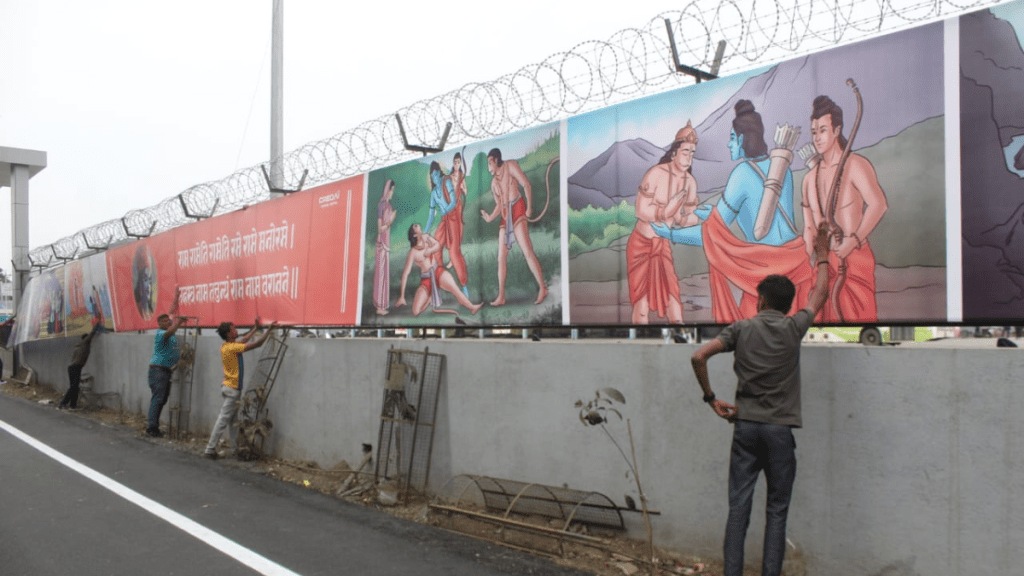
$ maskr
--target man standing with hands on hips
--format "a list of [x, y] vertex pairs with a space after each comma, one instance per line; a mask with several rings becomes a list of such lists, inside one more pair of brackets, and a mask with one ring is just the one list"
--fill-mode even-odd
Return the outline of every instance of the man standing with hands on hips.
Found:
[[[157, 318], [158, 328], [155, 335], [153, 354], [150, 361], [148, 376], [148, 384], [152, 393], [151, 402], [148, 415], [146, 434], [152, 437], [162, 437], [163, 433], [159, 429], [159, 425], [161, 413], [168, 400], [171, 384], [172, 373], [180, 358], [180, 348], [175, 334], [179, 327], [187, 321], [187, 317], [177, 316], [180, 289], [176, 287], [174, 299], [168, 313], [162, 314]], [[172, 322], [171, 316], [176, 316]]]
[[221, 322], [216, 331], [224, 341], [221, 347], [221, 354], [224, 376], [221, 391], [224, 401], [204, 453], [204, 457], [216, 460], [219, 456], [216, 450], [217, 445], [226, 428], [236, 451], [238, 447], [236, 420], [244, 379], [244, 370], [243, 353], [262, 346], [278, 324], [275, 320], [259, 338], [252, 340], [253, 336], [261, 330], [260, 317], [256, 317], [252, 330], [240, 337], [233, 322]]
[[[744, 561], [744, 543], [751, 513], [754, 488], [760, 473], [764, 471], [767, 487], [766, 520], [761, 576], [781, 576], [786, 544], [786, 523], [796, 470], [795, 443], [791, 429], [801, 427], [800, 366], [799, 360], [801, 341], [828, 297], [829, 230], [825, 223], [818, 227], [813, 246], [816, 262], [816, 279], [806, 307], [787, 317], [796, 292], [792, 280], [780, 275], [769, 275], [757, 285], [758, 299], [756, 316], [733, 323], [694, 353], [691, 359], [696, 378], [704, 393], [704, 399], [719, 416], [734, 424], [728, 485], [729, 511], [724, 544], [724, 576], [742, 576]], [[717, 398], [712, 390], [707, 369], [707, 360], [718, 353], [734, 351], [734, 370], [738, 381], [734, 405]]]

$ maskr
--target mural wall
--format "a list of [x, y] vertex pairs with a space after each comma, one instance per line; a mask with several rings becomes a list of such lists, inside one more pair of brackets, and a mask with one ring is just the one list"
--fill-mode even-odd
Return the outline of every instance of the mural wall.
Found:
[[250, 324], [256, 315], [290, 324], [354, 324], [357, 319], [358, 252], [363, 206], [363, 178], [357, 177], [280, 198], [180, 228], [110, 250], [107, 254], [118, 330], [137, 330], [153, 326], [157, 316], [168, 311], [178, 290], [180, 314], [197, 317], [202, 324], [214, 326], [223, 320]]
[[209, 327], [226, 320], [249, 324], [255, 315], [294, 325], [388, 327], [724, 324], [756, 312], [756, 283], [772, 272], [789, 276], [798, 287], [796, 306], [802, 306], [811, 287], [813, 261], [809, 240], [820, 223], [831, 230], [830, 302], [817, 321], [836, 325], [1024, 322], [1024, 183], [1024, 4], [1016, 2], [947, 22], [932, 24], [623, 104], [399, 164], [175, 229], [43, 272], [29, 283], [19, 314], [17, 341], [82, 333], [97, 323], [115, 330], [151, 329], [178, 294], [180, 312]]
[[817, 225], [825, 221], [834, 233], [830, 271], [833, 297], [818, 321], [830, 323], [945, 322], [946, 312], [943, 60], [943, 26], [937, 24], [794, 60], [767, 68], [569, 119], [570, 161], [568, 185], [571, 320], [574, 324], [727, 323], [756, 313], [756, 284], [770, 272], [788, 275], [798, 286], [797, 308], [802, 307], [813, 282], [811, 241]]
[[961, 177], [963, 312], [964, 320], [974, 323], [1019, 323], [1024, 317], [1024, 97], [1024, 52], [1021, 39], [1024, 34], [1024, 3], [1015, 2], [960, 18], [959, 68]]
[[362, 324], [379, 326], [452, 325], [549, 325], [562, 323], [561, 224], [561, 132], [559, 124], [552, 124], [371, 172], [368, 177]]

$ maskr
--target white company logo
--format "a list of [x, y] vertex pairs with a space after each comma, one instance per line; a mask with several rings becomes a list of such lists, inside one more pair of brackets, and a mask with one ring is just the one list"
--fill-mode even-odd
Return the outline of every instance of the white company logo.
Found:
[[320, 208], [324, 208], [332, 206], [339, 204], [341, 194], [340, 191], [335, 191], [335, 192], [318, 197], [318, 204]]

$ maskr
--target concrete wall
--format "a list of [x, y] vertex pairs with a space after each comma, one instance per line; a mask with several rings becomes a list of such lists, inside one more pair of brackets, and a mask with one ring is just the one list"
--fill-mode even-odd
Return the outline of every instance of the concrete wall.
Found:
[[[703, 404], [688, 362], [694, 346], [645, 341], [597, 341], [294, 339], [269, 402], [274, 428], [270, 449], [277, 456], [332, 465], [341, 459], [358, 463], [360, 442], [376, 443], [387, 349], [393, 346], [446, 354], [432, 462], [431, 485], [435, 491], [456, 474], [477, 474], [598, 491], [622, 504], [624, 493], [637, 497], [623, 457], [602, 431], [579, 423], [575, 401], [592, 399], [595, 389], [612, 386], [626, 394], [623, 413], [632, 423], [646, 493], [661, 515], [654, 518], [656, 543], [683, 551], [719, 558], [727, 508], [726, 485], [731, 428]], [[796, 431], [799, 464], [788, 535], [803, 555], [807, 573], [836, 576], [903, 575], [1002, 575], [1019, 572], [1024, 562], [1024, 446], [1022, 433], [1024, 354], [1012, 349], [942, 349], [807, 345], [803, 352], [804, 429]], [[145, 382], [152, 335], [104, 334], [97, 340], [86, 372], [96, 375], [96, 390], [120, 392], [127, 410], [144, 412], [151, 396]], [[219, 339], [212, 333], [199, 338], [190, 429], [203, 436], [211, 429], [219, 404]], [[35, 368], [41, 381], [66, 388], [66, 366], [73, 340], [26, 344], [24, 360]], [[729, 398], [734, 390], [730, 355], [711, 362], [712, 383], [719, 396]], [[762, 481], [748, 539], [748, 562], [759, 561], [764, 491]], [[629, 453], [625, 422], [612, 422], [610, 430]], [[634, 536], [642, 536], [640, 517], [629, 516]]]

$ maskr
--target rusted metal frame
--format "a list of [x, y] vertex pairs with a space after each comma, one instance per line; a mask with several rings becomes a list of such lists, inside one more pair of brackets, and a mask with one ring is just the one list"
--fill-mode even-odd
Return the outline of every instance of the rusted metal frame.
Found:
[[[252, 390], [255, 399], [251, 425], [256, 426], [266, 408], [267, 401], [288, 347], [284, 342], [288, 339], [285, 331], [283, 337], [279, 340], [276, 335], [271, 334], [272, 348], [273, 352], [265, 351], [265, 355], [259, 358], [257, 362], [257, 374], [263, 376], [263, 382]], [[250, 444], [247, 438], [243, 438], [255, 458], [262, 456], [265, 438], [262, 434], [254, 435]], [[263, 366], [269, 358], [271, 367], [265, 370]], [[244, 413], [245, 401], [243, 397], [241, 401]]]
[[542, 488], [550, 494], [554, 502], [558, 502], [557, 498], [548, 487], [540, 484], [530, 483], [524, 486], [516, 495], [506, 510], [503, 516], [506, 519], [515, 507], [516, 503], [520, 500], [526, 490], [534, 486]]
[[[586, 505], [587, 503], [586, 499], [581, 499], [573, 508], [566, 520], [563, 530], [567, 531], [580, 507]], [[621, 513], [618, 509], [618, 507], [614, 507], [619, 520], [620, 527], [624, 528], [624, 520]], [[604, 496], [596, 492], [590, 492], [587, 497], [588, 498], [594, 495]], [[587, 507], [591, 507], [588, 504]]]
[[[566, 499], [561, 499], [554, 495], [551, 499], [540, 496], [532, 495], [527, 495], [515, 496], [519, 500], [536, 500], [558, 504], [561, 509], [565, 505], [573, 504], [574, 510], [580, 507], [614, 512], [619, 516], [620, 522], [620, 526], [625, 524], [621, 513], [623, 508], [615, 504], [604, 495], [598, 492], [590, 492], [586, 494], [588, 498], [592, 496], [600, 496], [608, 500], [609, 504], [594, 503], [586, 500], [587, 499], [577, 501]], [[503, 496], [507, 498], [511, 495], [507, 492], [492, 490], [486, 490], [478, 486], [479, 490], [485, 495], [485, 502], [487, 498], [486, 494], [493, 494]], [[611, 527], [615, 525], [598, 522], [588, 521], [579, 521], [583, 523]], [[538, 512], [533, 512], [537, 514], [554, 518], [555, 516]], [[661, 511], [649, 511], [649, 514], [656, 515], [660, 515]], [[488, 507], [497, 509], [496, 505]]]
[[[268, 396], [275, 382], [288, 347], [286, 343], [287, 337], [287, 332], [285, 331], [283, 336], [280, 340], [273, 334], [271, 340], [276, 342], [276, 352], [272, 361], [270, 370], [267, 376], [266, 395]], [[265, 407], [265, 398], [264, 405]]]
[[[499, 479], [488, 476], [482, 476], [491, 484], [499, 488], [503, 501], [500, 507], [501, 510], [505, 510], [515, 495], [511, 492], [509, 490], [505, 483]], [[494, 509], [498, 509], [499, 507], [490, 503], [488, 493], [481, 487], [481, 493], [484, 497], [485, 505]], [[496, 493], [492, 491], [491, 494]]]
[[[513, 512], [514, 505], [521, 501], [536, 501], [554, 504], [558, 506], [560, 512], [559, 516], [542, 512], [532, 511], [521, 512], [524, 513], [531, 513], [553, 518], [565, 518], [563, 507], [564, 501], [558, 498], [550, 489], [550, 487], [540, 484], [530, 483], [532, 484], [526, 484], [522, 491], [514, 495], [507, 492], [500, 492], [504, 497], [505, 505], [501, 507], [505, 512], [506, 518], [510, 512]], [[540, 495], [524, 494], [525, 490], [535, 485], [544, 488], [552, 497], [546, 498]], [[497, 506], [491, 506], [492, 508], [497, 509]]]
[[[378, 456], [375, 468], [374, 481], [378, 482], [381, 477], [387, 479], [391, 470], [390, 460], [391, 448], [395, 445], [398, 451], [394, 470], [401, 475], [402, 470], [401, 455], [401, 424], [409, 421], [384, 416], [383, 410], [387, 403], [388, 390], [383, 390], [382, 395], [382, 403], [381, 424], [378, 439]], [[397, 362], [404, 363], [403, 358], [405, 354], [416, 354], [416, 351], [391, 347], [388, 352], [388, 364], [385, 377], [390, 378], [391, 367], [397, 356]], [[399, 498], [403, 496], [401, 482], [399, 488]], [[384, 436], [385, 426], [387, 430], [387, 436], [386, 443]], [[394, 430], [396, 424], [400, 425], [398, 431]]]
[[399, 497], [404, 503], [407, 499], [410, 486], [412, 479], [412, 471], [415, 463], [416, 449], [419, 427], [419, 421], [422, 410], [422, 400], [424, 384], [427, 372], [426, 372], [429, 355], [429, 347], [425, 347], [422, 353], [423, 357], [418, 375], [418, 389], [416, 399], [417, 404], [421, 406], [416, 411], [415, 417], [412, 423], [413, 428], [413, 432], [410, 449], [409, 462], [405, 479], [399, 492]]
[[[384, 429], [388, 424], [385, 419], [383, 411], [386, 404], [388, 389], [382, 390], [382, 402], [381, 423], [379, 427], [378, 440], [378, 457], [376, 460], [374, 470], [374, 482], [378, 484], [381, 473], [381, 468], [384, 467], [383, 474], [386, 478], [387, 472], [387, 456], [390, 452], [390, 429], [389, 434], [388, 448], [385, 452], [384, 445]], [[393, 357], [397, 352], [392, 344], [388, 351], [388, 358], [385, 376], [385, 381], [389, 380]]]
[[500, 525], [505, 525], [556, 537], [563, 537], [587, 543], [602, 544], [607, 544], [608, 540], [587, 535], [564, 531], [559, 529], [536, 525], [516, 520], [439, 504], [428, 504], [429, 508], [468, 516], [491, 522]]
[[[171, 438], [180, 439], [183, 431], [188, 432], [190, 425], [190, 418], [192, 403], [192, 395], [194, 379], [194, 366], [198, 340], [198, 327], [192, 327], [186, 326], [182, 338], [186, 345], [191, 346], [191, 361], [183, 367], [182, 371], [177, 372], [179, 379], [179, 393], [178, 402], [170, 408], [169, 428], [168, 433]], [[181, 420], [183, 403], [181, 396], [187, 396], [188, 407], [187, 416], [183, 425]]]
[[[377, 445], [379, 452], [379, 456], [375, 465], [374, 482], [379, 483], [381, 477], [387, 478], [388, 462], [382, 462], [382, 460], [387, 460], [390, 453], [391, 435], [391, 428], [395, 424], [392, 422], [385, 422], [383, 419], [379, 428], [378, 441]], [[385, 428], [388, 428], [387, 441], [387, 446], [385, 449]], [[385, 390], [382, 394], [386, 394]], [[382, 401], [386, 399], [382, 398]]]
[[[470, 486], [475, 485], [483, 497], [484, 501], [486, 507], [492, 507], [487, 502], [487, 494], [501, 494], [507, 503], [514, 496], [506, 491], [504, 485], [496, 481], [493, 477], [470, 475], [463, 476], [473, 481], [472, 484], [468, 482], [456, 499], [457, 502], [461, 502], [463, 496]], [[485, 479], [496, 485], [502, 491], [492, 490], [485, 490], [480, 483], [480, 479]], [[505, 505], [500, 508], [505, 510]]]
[[468, 483], [463, 487], [461, 493], [455, 498], [456, 502], [461, 502], [464, 495], [471, 485], [476, 485], [479, 491], [483, 492], [479, 485], [477, 476], [465, 476], [473, 482]]
[[[433, 444], [436, 427], [436, 416], [439, 403], [441, 380], [441, 375], [445, 367], [446, 361], [446, 356], [437, 355], [439, 363], [437, 385], [434, 390], [434, 404], [429, 425], [430, 431], [428, 442], [428, 446], [426, 467], [424, 475], [424, 490], [429, 484], [429, 475], [432, 462]], [[417, 410], [417, 423], [418, 421], [421, 410]], [[422, 397], [418, 401], [422, 406]]]
[[[274, 385], [288, 347], [286, 342], [288, 334], [286, 330], [280, 340], [273, 334], [270, 339], [274, 342], [275, 348], [275, 352], [272, 358], [270, 370], [266, 375], [266, 380], [263, 389], [263, 395], [259, 399], [260, 403], [257, 415], [257, 421], [264, 411], [269, 412], [266, 407], [269, 397]], [[259, 450], [262, 455], [263, 452], [263, 445], [266, 438], [261, 435]]]

